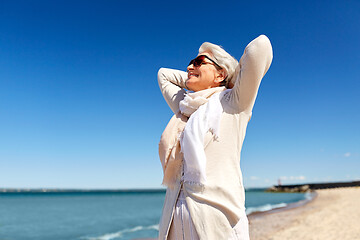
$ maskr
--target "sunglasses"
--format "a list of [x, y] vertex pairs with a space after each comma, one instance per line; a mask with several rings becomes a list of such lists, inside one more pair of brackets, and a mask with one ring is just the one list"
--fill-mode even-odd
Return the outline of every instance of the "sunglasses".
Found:
[[[220, 69], [221, 69], [223, 68], [219, 65], [213, 60], [207, 56], [205, 55], [201, 55], [199, 56], [194, 59], [190, 61], [189, 65], [193, 64], [194, 67], [199, 67], [204, 64], [212, 64], [219, 68]], [[211, 61], [213, 63], [205, 62], [205, 59], [207, 59]]]

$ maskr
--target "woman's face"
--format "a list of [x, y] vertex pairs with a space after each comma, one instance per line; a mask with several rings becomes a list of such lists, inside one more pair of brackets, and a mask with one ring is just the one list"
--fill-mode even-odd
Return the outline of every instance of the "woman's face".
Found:
[[[223, 69], [218, 70], [218, 69], [211, 60], [205, 58], [202, 65], [196, 67], [192, 64], [190, 64], [187, 68], [188, 76], [188, 80], [186, 81], [186, 85], [188, 89], [194, 91], [198, 91], [214, 87], [218, 87], [219, 86], [221, 81], [224, 80], [225, 76], [224, 71]], [[197, 55], [205, 55], [210, 58], [213, 59], [212, 55], [210, 53], [204, 52]]]

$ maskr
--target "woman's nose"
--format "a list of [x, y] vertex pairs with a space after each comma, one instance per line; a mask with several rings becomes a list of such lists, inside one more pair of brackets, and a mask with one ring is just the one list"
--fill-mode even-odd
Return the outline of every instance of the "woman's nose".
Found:
[[193, 64], [189, 64], [187, 68], [188, 71], [191, 70], [195, 69], [194, 68]]

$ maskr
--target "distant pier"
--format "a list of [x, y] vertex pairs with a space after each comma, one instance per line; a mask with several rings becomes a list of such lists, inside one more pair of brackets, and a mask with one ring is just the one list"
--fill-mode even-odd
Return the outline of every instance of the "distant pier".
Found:
[[276, 185], [267, 189], [266, 191], [269, 192], [307, 192], [318, 189], [323, 189], [349, 187], [360, 187], [360, 181], [354, 181], [350, 182], [342, 182], [322, 183], [309, 183], [305, 184], [287, 185]]

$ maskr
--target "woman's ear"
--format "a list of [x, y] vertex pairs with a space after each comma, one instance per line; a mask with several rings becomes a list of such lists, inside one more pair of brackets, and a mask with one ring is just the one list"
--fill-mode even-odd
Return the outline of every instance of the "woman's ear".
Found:
[[220, 69], [222, 70], [218, 70], [215, 80], [216, 83], [219, 83], [223, 81], [226, 77], [226, 73], [224, 69]]

